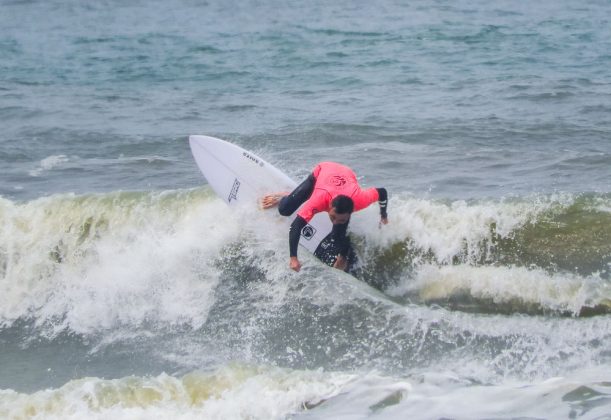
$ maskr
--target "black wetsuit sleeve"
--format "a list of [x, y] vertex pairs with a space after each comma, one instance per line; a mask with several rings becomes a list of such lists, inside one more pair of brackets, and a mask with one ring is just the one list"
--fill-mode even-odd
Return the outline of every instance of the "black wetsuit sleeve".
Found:
[[289, 216], [295, 212], [300, 206], [310, 198], [315, 187], [316, 179], [313, 174], [309, 174], [309, 176], [287, 196], [283, 197], [279, 203], [278, 210], [281, 215], [285, 216]]
[[387, 190], [384, 188], [375, 188], [378, 192], [379, 196], [379, 200], [378, 200], [380, 208], [380, 213], [381, 217], [386, 218], [387, 218], [387, 214], [388, 196]]
[[339, 249], [339, 254], [344, 257], [347, 257], [350, 247], [350, 240], [347, 234], [347, 229], [349, 222], [342, 224], [337, 224], [333, 225], [332, 232], [334, 239], [338, 245]]
[[307, 224], [306, 220], [300, 216], [296, 216], [295, 220], [292, 223], [289, 230], [289, 241], [290, 257], [296, 257], [297, 255], [298, 245], [302, 230]]

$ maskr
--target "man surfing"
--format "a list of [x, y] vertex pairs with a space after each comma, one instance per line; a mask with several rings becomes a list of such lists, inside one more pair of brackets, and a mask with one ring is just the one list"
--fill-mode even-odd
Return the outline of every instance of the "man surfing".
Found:
[[266, 209], [278, 206], [279, 213], [284, 216], [290, 216], [303, 204], [291, 226], [289, 232], [290, 268], [297, 272], [301, 269], [301, 264], [297, 256], [297, 252], [301, 231], [316, 214], [323, 211], [328, 212], [330, 220], [333, 224], [332, 234], [340, 250], [333, 267], [346, 271], [348, 267], [347, 256], [350, 250], [350, 241], [346, 233], [351, 214], [367, 207], [377, 200], [380, 207], [381, 224], [388, 224], [387, 209], [388, 194], [385, 188], [373, 188], [361, 189], [354, 173], [349, 167], [333, 162], [320, 162], [306, 179], [290, 193], [273, 194], [265, 196], [261, 201], [262, 207]]

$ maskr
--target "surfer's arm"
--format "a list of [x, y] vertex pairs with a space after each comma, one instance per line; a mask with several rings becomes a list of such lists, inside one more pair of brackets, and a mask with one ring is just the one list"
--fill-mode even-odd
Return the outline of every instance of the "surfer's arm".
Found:
[[307, 221], [302, 217], [298, 215], [294, 220], [291, 225], [289, 231], [289, 241], [290, 257], [296, 257], [297, 255], [298, 246], [301, 234], [302, 229], [307, 225]]
[[380, 214], [381, 218], [383, 221], [387, 221], [387, 217], [388, 195], [387, 190], [384, 188], [376, 188], [379, 198], [378, 196], [378, 201], [380, 209]]
[[350, 247], [350, 240], [347, 234], [347, 229], [349, 222], [342, 224], [334, 224], [332, 229], [332, 233], [334, 238], [338, 245], [339, 249], [339, 255], [343, 257], [347, 257]]

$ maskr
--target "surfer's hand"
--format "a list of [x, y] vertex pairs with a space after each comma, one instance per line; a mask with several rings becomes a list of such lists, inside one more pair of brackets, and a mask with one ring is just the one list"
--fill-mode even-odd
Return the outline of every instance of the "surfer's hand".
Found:
[[341, 270], [345, 271], [347, 267], [347, 261], [346, 257], [342, 256], [343, 255], [338, 255], [334, 264], [333, 267]]
[[380, 220], [379, 226], [381, 229], [382, 225], [387, 225], [388, 223], [388, 218], [384, 217], [383, 216]]
[[270, 194], [265, 196], [259, 201], [259, 205], [261, 209], [269, 209], [273, 207], [276, 207], [284, 196], [288, 195], [290, 193], [284, 192], [280, 193], [278, 193]]
[[291, 269], [297, 272], [299, 272], [301, 267], [301, 264], [297, 257], [292, 257], [291, 256], [289, 265]]

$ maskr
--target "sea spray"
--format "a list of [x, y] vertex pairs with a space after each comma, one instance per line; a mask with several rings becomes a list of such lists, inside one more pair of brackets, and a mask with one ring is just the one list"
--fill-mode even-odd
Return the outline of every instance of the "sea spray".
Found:
[[[3, 235], [0, 246], [3, 292], [1, 299], [1, 324], [7, 326], [18, 319], [32, 319], [36, 325], [48, 327], [48, 334], [55, 334], [65, 328], [84, 333], [99, 329], [115, 328], [122, 324], [134, 326], [147, 321], [175, 324], [186, 323], [196, 327], [204, 321], [210, 295], [216, 281], [210, 261], [228, 241], [234, 240], [239, 226], [230, 219], [223, 204], [201, 190], [163, 193], [116, 193], [104, 195], [80, 196], [65, 195], [48, 197], [23, 204], [2, 200]], [[227, 222], [221, 225], [217, 223], [221, 217]]]

